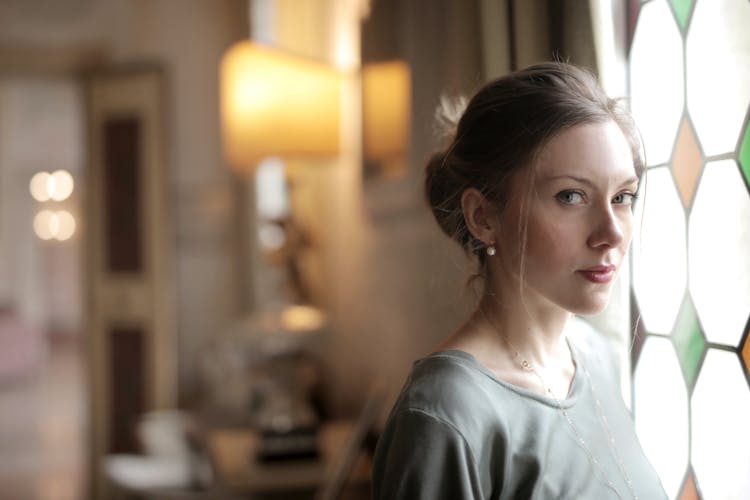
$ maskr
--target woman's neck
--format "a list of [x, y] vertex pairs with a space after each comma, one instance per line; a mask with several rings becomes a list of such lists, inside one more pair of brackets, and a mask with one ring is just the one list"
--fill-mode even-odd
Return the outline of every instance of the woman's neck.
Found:
[[459, 349], [472, 354], [476, 360], [507, 382], [549, 396], [550, 390], [554, 396], [562, 399], [569, 393], [576, 367], [564, 335], [565, 326], [571, 313], [558, 308], [541, 308], [531, 309], [528, 302], [516, 301], [490, 294], [485, 294], [473, 315], [450, 337], [436, 349]]
[[540, 368], [569, 362], [570, 356], [564, 334], [564, 329], [571, 316], [569, 312], [551, 304], [535, 305], [529, 301], [525, 301], [520, 297], [507, 294], [503, 296], [487, 292], [482, 299], [474, 316], [485, 322], [485, 334], [492, 338], [501, 349], [509, 347], [533, 365]]

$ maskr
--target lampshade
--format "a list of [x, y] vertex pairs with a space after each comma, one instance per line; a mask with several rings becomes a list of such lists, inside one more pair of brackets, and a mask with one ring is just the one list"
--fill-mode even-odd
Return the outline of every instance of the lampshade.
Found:
[[364, 156], [369, 161], [386, 161], [405, 154], [409, 140], [411, 97], [410, 71], [407, 64], [401, 60], [366, 64], [362, 70], [363, 140]]
[[223, 57], [220, 68], [221, 90], [221, 112], [224, 154], [227, 161], [232, 167], [241, 171], [252, 170], [261, 158], [272, 156], [305, 156], [338, 154], [339, 148], [339, 123], [342, 76], [330, 66], [266, 47], [249, 41], [243, 41], [232, 46]]

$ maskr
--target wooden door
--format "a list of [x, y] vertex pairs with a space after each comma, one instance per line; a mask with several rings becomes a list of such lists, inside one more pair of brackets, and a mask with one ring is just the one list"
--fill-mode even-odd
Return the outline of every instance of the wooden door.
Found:
[[92, 459], [94, 498], [106, 498], [106, 483], [103, 478], [102, 458], [108, 454], [137, 452], [133, 427], [139, 415], [153, 409], [174, 407], [176, 403], [176, 348], [171, 270], [168, 259], [172, 233], [168, 215], [167, 164], [163, 93], [163, 73], [157, 68], [117, 70], [91, 74], [87, 80], [90, 158], [88, 175], [87, 266], [91, 399]]

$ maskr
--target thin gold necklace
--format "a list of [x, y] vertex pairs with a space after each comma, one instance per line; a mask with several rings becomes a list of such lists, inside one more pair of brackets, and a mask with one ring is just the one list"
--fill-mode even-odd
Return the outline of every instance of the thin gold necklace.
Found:
[[[587, 455], [590, 461], [598, 470], [607, 486], [622, 500], [622, 496], [616, 488], [599, 461], [593, 453], [575, 425], [568, 411], [563, 407], [561, 402], [539, 372], [527, 359], [523, 358], [512, 343], [489, 319], [481, 306], [480, 311], [489, 325], [500, 337], [510, 350], [513, 359], [518, 362], [523, 370], [534, 374], [538, 379], [543, 389], [555, 402], [560, 412], [574, 433], [578, 445]], [[623, 477], [634, 500], [639, 500], [631, 479], [617, 449], [616, 442], [603, 410], [597, 393], [587, 368], [578, 362], [577, 367], [582, 368], [595, 402], [596, 410], [602, 426], [607, 434], [608, 444]]]

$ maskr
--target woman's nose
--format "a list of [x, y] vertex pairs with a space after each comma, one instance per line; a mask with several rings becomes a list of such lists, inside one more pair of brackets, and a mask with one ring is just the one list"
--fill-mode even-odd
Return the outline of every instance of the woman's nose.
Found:
[[589, 236], [588, 244], [593, 248], [605, 247], [603, 248], [615, 247], [622, 243], [625, 237], [625, 226], [626, 222], [622, 221], [611, 205], [606, 206], [598, 209], [592, 225], [592, 230]]

